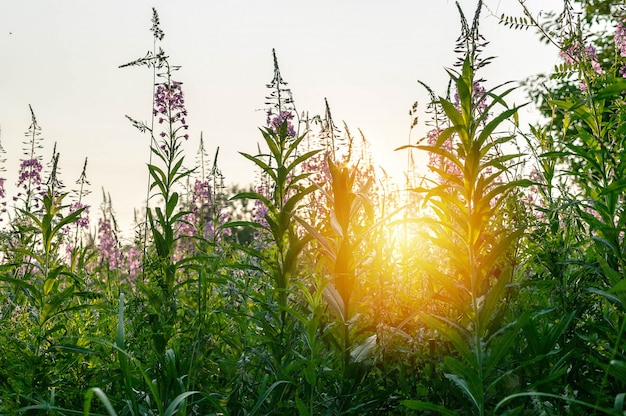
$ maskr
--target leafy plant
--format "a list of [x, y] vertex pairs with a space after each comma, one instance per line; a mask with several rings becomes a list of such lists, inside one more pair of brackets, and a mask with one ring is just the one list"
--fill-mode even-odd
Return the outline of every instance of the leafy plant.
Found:
[[[492, 407], [497, 387], [508, 370], [500, 367], [516, 338], [515, 322], [505, 322], [507, 286], [511, 282], [515, 260], [512, 248], [521, 233], [507, 217], [502, 206], [515, 188], [527, 184], [524, 180], [502, 181], [507, 174], [507, 163], [518, 158], [520, 154], [503, 154], [499, 152], [500, 147], [511, 141], [511, 136], [493, 137], [494, 132], [506, 121], [514, 118], [518, 108], [507, 108], [504, 99], [513, 89], [497, 94], [495, 90], [484, 92], [476, 81], [474, 71], [484, 64], [476, 60], [477, 22], [481, 6], [479, 2], [473, 26], [465, 28], [467, 38], [463, 38], [469, 46], [460, 72], [448, 71], [458, 95], [458, 105], [441, 97], [437, 100], [451, 124], [441, 132], [433, 145], [419, 145], [415, 147], [435, 154], [442, 159], [440, 166], [429, 166], [441, 179], [433, 188], [417, 188], [425, 194], [424, 200], [430, 203], [434, 216], [423, 220], [431, 227], [427, 238], [446, 255], [443, 264], [421, 263], [433, 281], [436, 297], [450, 312], [444, 315], [421, 312], [419, 317], [453, 346], [456, 354], [443, 357], [446, 376], [469, 400], [474, 414], [486, 415]], [[408, 403], [412, 409], [435, 410], [440, 407], [413, 401]], [[506, 107], [500, 114], [492, 114], [500, 104]]]

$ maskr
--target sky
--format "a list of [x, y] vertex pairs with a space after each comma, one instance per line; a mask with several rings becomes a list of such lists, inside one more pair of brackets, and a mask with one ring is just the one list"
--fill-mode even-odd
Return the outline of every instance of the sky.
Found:
[[[406, 167], [406, 152], [393, 150], [417, 139], [426, 132], [424, 114], [410, 137], [409, 109], [418, 100], [420, 112], [424, 110], [429, 98], [417, 81], [421, 80], [443, 95], [448, 81], [445, 69], [452, 66], [457, 57], [452, 50], [461, 29], [455, 2], [446, 0], [265, 0], [206, 1], [202, 0], [109, 0], [105, 2], [77, 0], [0, 2], [0, 142], [6, 151], [5, 172], [0, 172], [9, 185], [15, 184], [23, 147], [24, 134], [31, 122], [29, 104], [33, 108], [44, 137], [43, 161], [50, 161], [55, 141], [59, 154], [60, 177], [69, 191], [80, 175], [84, 161], [88, 157], [87, 175], [92, 193], [88, 197], [94, 225], [103, 191], [110, 195], [119, 223], [126, 236], [132, 236], [133, 211], [144, 206], [148, 177], [149, 137], [131, 126], [125, 115], [144, 121], [151, 119], [152, 72], [144, 67], [118, 68], [123, 64], [146, 55], [152, 48], [151, 20], [153, 6], [157, 9], [165, 36], [162, 45], [172, 64], [181, 66], [175, 78], [183, 83], [190, 139], [185, 144], [186, 166], [193, 166], [201, 132], [211, 157], [220, 146], [218, 163], [227, 184], [251, 185], [256, 179], [256, 168], [238, 152], [255, 153], [262, 138], [258, 129], [265, 122], [264, 103], [273, 74], [272, 49], [276, 50], [282, 76], [289, 83], [298, 111], [307, 111], [310, 115], [323, 114], [326, 97], [337, 125], [347, 124], [353, 133], [360, 129], [370, 143], [375, 162], [400, 183]], [[484, 55], [497, 57], [481, 74], [488, 87], [549, 71], [559, 62], [556, 47], [542, 44], [534, 31], [514, 31], [498, 24], [497, 17], [503, 13], [521, 15], [521, 8], [516, 0], [486, 0], [481, 21], [482, 34], [490, 41]], [[562, 0], [526, 0], [526, 5], [535, 13], [562, 9]], [[470, 22], [477, 2], [473, 0], [459, 2]], [[521, 118], [531, 120], [534, 114], [527, 108]], [[524, 102], [521, 91], [514, 99]]]

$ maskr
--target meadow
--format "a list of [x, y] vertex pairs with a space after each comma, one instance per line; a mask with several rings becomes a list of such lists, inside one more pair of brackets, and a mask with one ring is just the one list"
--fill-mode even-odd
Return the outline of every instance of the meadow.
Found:
[[[128, 117], [150, 145], [145, 207], [139, 208], [131, 243], [121, 239], [112, 199], [104, 191], [100, 208], [85, 205], [83, 198], [90, 190], [88, 161], [71, 191], [60, 181], [58, 152], [47, 158], [39, 152], [45, 136], [33, 110], [16, 179], [3, 169], [8, 156], [0, 146], [0, 414], [95, 415], [626, 415], [626, 152], [626, 8], [610, 1], [571, 0], [560, 13], [533, 16], [520, 1], [523, 15], [501, 17], [501, 23], [513, 30], [531, 30], [560, 49], [560, 63], [550, 75], [532, 75], [522, 84], [491, 85], [480, 73], [491, 61], [488, 42], [479, 32], [481, 1], [469, 20], [460, 9], [461, 30], [455, 49], [457, 60], [448, 64], [448, 90], [438, 92], [421, 82], [429, 97], [426, 136], [396, 151], [408, 154], [405, 183], [392, 185], [376, 169], [364, 134], [336, 122], [327, 102], [324, 114], [313, 116], [298, 111], [274, 50], [273, 77], [267, 85], [266, 124], [259, 127], [259, 149], [241, 149], [241, 157], [257, 169], [257, 182], [250, 190], [224, 186], [218, 149], [207, 149], [202, 138], [196, 154], [186, 156], [183, 145], [189, 140], [184, 84], [160, 43], [164, 36], [157, 11], [152, 9], [153, 49], [121, 67], [144, 67], [153, 86], [152, 120], [144, 122]], [[535, 108], [540, 122], [522, 126], [517, 113], [526, 106]], [[520, 106], [509, 105], [510, 94], [523, 89], [530, 101]], [[427, 174], [413, 162], [418, 154], [428, 154]], [[12, 180], [19, 189], [13, 196], [4, 188]]]

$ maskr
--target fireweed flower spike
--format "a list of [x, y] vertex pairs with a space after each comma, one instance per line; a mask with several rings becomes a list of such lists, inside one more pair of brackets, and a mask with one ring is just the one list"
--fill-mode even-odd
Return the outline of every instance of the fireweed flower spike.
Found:
[[[617, 25], [614, 40], [617, 52], [621, 57], [626, 57], [626, 19]], [[619, 73], [620, 76], [626, 78], [626, 64], [620, 68]]]
[[36, 150], [41, 148], [41, 127], [39, 126], [31, 106], [29, 106], [31, 114], [31, 124], [25, 135], [28, 139], [24, 142], [25, 146], [24, 151], [26, 158], [21, 161], [18, 177], [17, 186], [20, 190], [13, 200], [16, 201], [22, 198], [26, 212], [32, 208], [38, 208], [40, 196], [34, 197], [42, 192], [42, 172], [43, 168], [40, 160], [40, 156], [36, 154]]
[[626, 57], [626, 20], [621, 22], [617, 25], [614, 39], [617, 50], [621, 57]]
[[98, 247], [100, 255], [99, 264], [108, 268], [110, 271], [119, 269], [123, 264], [123, 260], [119, 242], [117, 226], [113, 212], [111, 198], [103, 190], [102, 216], [98, 222], [98, 229], [97, 233], [98, 239]]
[[[18, 176], [17, 187], [22, 189], [25, 193], [25, 199], [27, 202], [27, 206], [34, 190], [41, 191], [41, 182], [42, 184], [41, 173], [43, 168], [40, 162], [37, 158], [30, 158], [32, 159], [23, 160], [20, 164], [19, 174]], [[18, 197], [23, 195], [18, 193]], [[35, 207], [37, 206], [37, 202], [35, 202]], [[16, 196], [13, 200], [17, 200]]]
[[[188, 126], [185, 119], [187, 115], [187, 111], [184, 106], [184, 98], [180, 82], [174, 81], [168, 84], [159, 84], [155, 93], [155, 107], [152, 114], [159, 117], [157, 123], [162, 124], [165, 120], [172, 124], [180, 122], [183, 129], [187, 130]], [[189, 135], [182, 136], [187, 139]]]
[[286, 121], [287, 123], [288, 134], [291, 138], [295, 138], [296, 134], [296, 131], [292, 121], [294, 118], [293, 112], [285, 110], [281, 111], [277, 114], [273, 113], [272, 109], [269, 109], [267, 112], [266, 124], [275, 132], [277, 132], [279, 127]]
[[69, 208], [70, 212], [74, 212], [84, 208], [80, 215], [75, 223], [78, 229], [82, 229], [87, 230], [89, 227], [89, 206], [85, 205], [80, 202], [76, 202], [71, 204]]
[[7, 202], [4, 200], [6, 196], [5, 185], [5, 178], [0, 178], [0, 224], [3, 220], [2, 216], [7, 210], [6, 208]]
[[108, 270], [116, 270], [121, 267], [123, 263], [120, 249], [118, 241], [110, 219], [106, 218], [100, 218], [98, 224], [98, 238], [99, 240], [98, 247], [100, 254], [100, 264], [108, 267]]
[[598, 60], [596, 48], [590, 44], [583, 48], [580, 44], [574, 43], [559, 52], [559, 56], [563, 59], [566, 64], [575, 65], [585, 60], [589, 61], [593, 69], [599, 74], [603, 73], [603, 70]]
[[[581, 44], [577, 43], [574, 43], [559, 52], [559, 56], [563, 59], [566, 64], [575, 66], [585, 62], [589, 64], [596, 74], [603, 74], [604, 70], [598, 60], [596, 48], [590, 44], [583, 48]], [[579, 86], [580, 90], [583, 91], [587, 90], [588, 86], [586, 81], [583, 81]]]
[[[2, 216], [6, 211], [6, 200], [5, 202], [6, 195], [5, 184], [6, 178], [0, 176], [0, 222], [2, 222]], [[4, 163], [6, 162], [6, 158], [3, 156], [6, 152], [2, 145], [0, 140], [0, 175], [5, 171]], [[1, 130], [0, 132], [0, 139], [1, 137]]]
[[592, 45], [588, 45], [585, 49], [585, 53], [587, 57], [590, 61], [593, 69], [595, 70], [597, 74], [602, 74], [603, 70], [599, 62], [598, 61], [596, 48]]

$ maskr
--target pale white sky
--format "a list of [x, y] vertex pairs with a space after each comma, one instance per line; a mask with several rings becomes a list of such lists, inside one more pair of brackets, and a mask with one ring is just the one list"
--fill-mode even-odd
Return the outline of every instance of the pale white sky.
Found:
[[[410, 107], [416, 99], [424, 110], [428, 97], [417, 82], [418, 78], [443, 94], [448, 81], [444, 68], [452, 66], [456, 58], [452, 50], [460, 29], [457, 9], [453, 1], [443, 0], [246, 0], [214, 1], [188, 0], [109, 0], [105, 2], [77, 0], [0, 2], [0, 140], [7, 153], [6, 172], [0, 172], [10, 186], [16, 182], [24, 134], [30, 123], [29, 103], [33, 106], [45, 139], [44, 162], [50, 159], [54, 141], [60, 154], [61, 178], [69, 189], [80, 174], [85, 156], [89, 158], [88, 175], [91, 185], [92, 225], [101, 201], [101, 187], [110, 194], [125, 235], [130, 236], [133, 209], [142, 207], [146, 189], [149, 138], [132, 127], [124, 115], [149, 121], [151, 108], [152, 74], [146, 67], [119, 69], [119, 65], [140, 57], [152, 49], [151, 6], [157, 7], [165, 35], [163, 46], [173, 64], [183, 66], [175, 77], [184, 83], [190, 137], [186, 158], [188, 167], [193, 164], [201, 130], [210, 155], [220, 146], [219, 164], [229, 183], [249, 184], [255, 180], [255, 169], [238, 151], [254, 153], [261, 138], [258, 127], [264, 123], [263, 104], [273, 72], [271, 49], [276, 48], [282, 74], [291, 88], [299, 111], [308, 111], [311, 115], [323, 113], [326, 96], [338, 126], [344, 119], [355, 134], [359, 127], [371, 143], [376, 160], [400, 182], [406, 163], [406, 153], [393, 151], [408, 142]], [[549, 70], [559, 61], [555, 48], [542, 45], [535, 33], [508, 30], [485, 10], [482, 21], [483, 33], [491, 43], [484, 54], [499, 56], [482, 74], [491, 86]], [[495, 13], [522, 14], [516, 0], [485, 0], [485, 4]], [[526, 0], [527, 5], [534, 11], [562, 8], [560, 0]], [[473, 16], [475, 0], [461, 0], [461, 5], [470, 21]], [[426, 130], [421, 123], [414, 135], [415, 139]]]

